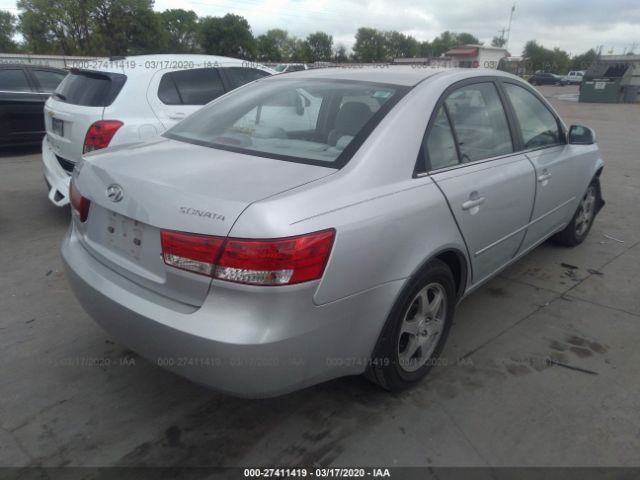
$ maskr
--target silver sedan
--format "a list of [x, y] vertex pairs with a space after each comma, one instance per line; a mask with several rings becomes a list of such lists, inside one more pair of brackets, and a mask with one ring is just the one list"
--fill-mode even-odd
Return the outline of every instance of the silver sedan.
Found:
[[602, 204], [599, 179], [604, 165], [592, 130], [582, 126], [567, 127], [541, 94], [517, 77], [492, 70], [452, 70], [392, 67], [314, 70], [261, 79], [217, 99], [156, 139], [86, 155], [74, 171], [71, 187], [72, 224], [61, 248], [70, 282], [85, 310], [113, 336], [155, 363], [198, 382], [231, 394], [255, 397], [277, 395], [340, 376], [364, 374], [388, 390], [399, 391], [418, 382], [438, 360], [451, 326], [456, 305], [468, 294], [548, 238], [571, 247], [584, 241]]

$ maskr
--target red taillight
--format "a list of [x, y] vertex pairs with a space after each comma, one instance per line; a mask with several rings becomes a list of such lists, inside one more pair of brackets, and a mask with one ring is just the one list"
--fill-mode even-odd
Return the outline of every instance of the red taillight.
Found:
[[300, 236], [269, 240], [231, 239], [166, 231], [161, 232], [163, 255], [164, 261], [169, 265], [198, 273], [209, 275], [222, 280], [255, 285], [283, 285], [300, 283], [320, 278], [324, 271], [335, 237], [335, 230], [331, 229]]
[[74, 211], [78, 214], [80, 222], [84, 223], [87, 220], [90, 206], [90, 200], [79, 193], [75, 186], [73, 179], [70, 183], [69, 192], [69, 197], [71, 206]]
[[166, 264], [179, 268], [210, 276], [214, 271], [214, 263], [218, 256], [220, 248], [224, 242], [224, 238], [204, 235], [166, 231], [161, 231], [161, 241], [163, 258]]
[[317, 279], [321, 277], [331, 250], [335, 234], [334, 229], [289, 238], [270, 240], [251, 240], [231, 239], [227, 240], [220, 258], [217, 262], [215, 277], [219, 279], [243, 283], [266, 285], [294, 284]]
[[84, 139], [83, 153], [87, 153], [93, 151], [106, 148], [109, 144], [117, 130], [123, 125], [123, 122], [115, 120], [103, 120], [93, 123], [89, 128]]

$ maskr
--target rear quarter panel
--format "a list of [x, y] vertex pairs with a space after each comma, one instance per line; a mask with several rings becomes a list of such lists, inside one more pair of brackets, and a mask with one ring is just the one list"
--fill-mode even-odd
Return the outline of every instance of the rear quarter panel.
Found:
[[111, 141], [110, 146], [121, 145], [148, 139], [165, 132], [165, 127], [155, 116], [146, 98], [146, 94], [153, 70], [138, 72], [127, 71], [127, 80], [120, 93], [111, 105], [104, 108], [103, 120], [118, 120], [123, 122], [123, 126], [118, 130]]
[[466, 255], [464, 242], [442, 194], [430, 177], [414, 178], [413, 172], [424, 132], [434, 104], [449, 82], [432, 82], [430, 86], [413, 88], [387, 115], [343, 169], [318, 181], [252, 204], [240, 217], [230, 232], [232, 237], [253, 238], [270, 238], [290, 236], [331, 228], [336, 228], [336, 240], [324, 275], [314, 296], [314, 302], [320, 306], [367, 290], [385, 283], [407, 279], [428, 259], [444, 249], [456, 249]]

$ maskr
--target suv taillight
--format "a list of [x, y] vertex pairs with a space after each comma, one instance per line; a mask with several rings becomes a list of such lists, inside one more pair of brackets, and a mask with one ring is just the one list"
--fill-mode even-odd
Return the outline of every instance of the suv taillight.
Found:
[[333, 245], [336, 230], [330, 229], [299, 236], [266, 240], [236, 239], [168, 231], [161, 231], [161, 238], [163, 258], [166, 264], [222, 280], [253, 285], [290, 285], [318, 279], [322, 276]]
[[71, 180], [69, 190], [69, 195], [70, 203], [72, 208], [78, 215], [80, 222], [84, 223], [87, 220], [90, 206], [90, 200], [80, 194], [76, 188], [73, 180]]
[[119, 128], [123, 125], [123, 122], [115, 120], [102, 120], [93, 123], [89, 128], [86, 134], [83, 147], [83, 153], [87, 153], [93, 151], [106, 148]]

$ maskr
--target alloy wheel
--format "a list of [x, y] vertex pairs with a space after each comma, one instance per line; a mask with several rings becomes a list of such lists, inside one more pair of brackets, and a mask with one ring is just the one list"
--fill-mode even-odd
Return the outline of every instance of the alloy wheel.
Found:
[[575, 223], [576, 234], [581, 237], [588, 229], [593, 219], [595, 211], [596, 197], [595, 187], [592, 184], [588, 189], [580, 203]]
[[430, 283], [419, 291], [414, 297], [406, 311], [400, 329], [400, 334], [398, 340], [398, 349], [399, 365], [402, 370], [410, 373], [416, 371], [425, 365], [435, 350], [443, 332], [447, 311], [447, 303], [446, 292], [443, 286], [438, 283]]

